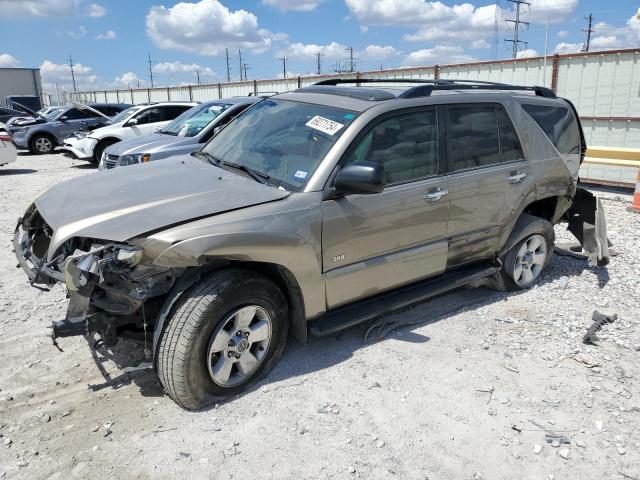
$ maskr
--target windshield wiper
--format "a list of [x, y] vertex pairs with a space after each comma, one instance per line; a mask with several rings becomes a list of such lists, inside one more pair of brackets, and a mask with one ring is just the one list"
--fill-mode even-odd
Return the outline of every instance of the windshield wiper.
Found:
[[246, 173], [255, 180], [260, 183], [265, 184], [271, 177], [267, 174], [249, 168], [244, 165], [240, 165], [236, 164], [230, 162], [222, 161], [222, 165], [239, 170]]
[[221, 162], [220, 160], [211, 155], [206, 152], [202, 151], [195, 151], [190, 154], [190, 155], [198, 158], [203, 158], [213, 165], [218, 166]]
[[157, 133], [164, 134], [173, 136], [177, 136], [178, 134], [174, 132], [161, 130]]

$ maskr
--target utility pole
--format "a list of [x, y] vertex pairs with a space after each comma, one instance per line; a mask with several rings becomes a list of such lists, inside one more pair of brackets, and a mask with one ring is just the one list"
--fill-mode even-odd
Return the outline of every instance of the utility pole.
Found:
[[581, 30], [587, 34], [587, 36], [586, 43], [584, 48], [583, 51], [588, 52], [590, 47], [591, 35], [591, 34], [595, 32], [592, 28], [593, 17], [591, 13], [585, 18], [588, 22], [588, 26], [586, 27], [588, 28]]
[[200, 85], [200, 76], [199, 69], [196, 69], [196, 73], [195, 71], [197, 78], [197, 84]]
[[519, 40], [519, 28], [521, 24], [529, 26], [529, 22], [520, 21], [521, 5], [526, 5], [529, 7], [532, 5], [528, 2], [523, 0], [507, 0], [510, 2], [516, 4], [516, 19], [505, 20], [510, 23], [514, 23], [514, 32], [513, 39], [507, 39], [504, 41], [513, 43], [512, 59], [517, 57], [519, 44], [524, 44], [526, 49], [528, 44], [527, 42]]
[[354, 57], [354, 51], [352, 46], [346, 49], [349, 53], [349, 57], [345, 61], [345, 66], [341, 61], [337, 61], [333, 70], [337, 73], [351, 73], [355, 72], [356, 68], [356, 60]]
[[240, 81], [244, 80], [243, 79], [243, 64], [241, 51], [242, 50], [238, 49], [239, 59], [239, 65], [240, 77]]
[[69, 64], [71, 72], [73, 86], [73, 90], [75, 94], [77, 92], [75, 79], [74, 70], [74, 65], [71, 54], [69, 56]]
[[495, 2], [494, 25], [493, 38], [492, 53], [492, 57], [494, 60], [498, 58], [499, 32], [499, 25], [501, 17], [501, 5], [500, 0], [496, 0]]
[[225, 48], [226, 56], [226, 61], [227, 79], [227, 83], [230, 83], [230, 70], [229, 59], [229, 55], [228, 48]]
[[286, 79], [287, 77], [287, 60], [286, 56], [284, 56], [278, 59], [283, 62], [283, 78]]
[[316, 55], [317, 63], [317, 69], [316, 73], [317, 75], [321, 75], [321, 57], [324, 55], [319, 51], [314, 55]]
[[242, 65], [242, 69], [244, 73], [244, 80], [246, 81], [248, 79], [247, 72], [250, 68], [247, 63], [243, 63]]
[[150, 54], [148, 56], [149, 72], [150, 82], [151, 88], [154, 88], [154, 82], [153, 67], [153, 63]]

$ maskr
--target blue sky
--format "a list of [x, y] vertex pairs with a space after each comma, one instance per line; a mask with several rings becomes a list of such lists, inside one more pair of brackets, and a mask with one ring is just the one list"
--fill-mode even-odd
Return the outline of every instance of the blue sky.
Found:
[[[512, 36], [512, 25], [504, 21], [514, 17], [513, 5], [503, 0], [496, 15], [496, 2], [475, 0], [469, 2], [412, 0], [267, 0], [253, 2], [226, 0], [193, 0], [181, 2], [162, 0], [0, 0], [0, 11], [3, 17], [0, 33], [0, 66], [40, 67], [47, 92], [57, 83], [61, 90], [71, 90], [71, 76], [66, 62], [70, 52], [77, 65], [76, 77], [80, 89], [124, 88], [149, 85], [147, 55], [152, 54], [157, 85], [196, 83], [196, 70], [200, 70], [201, 82], [225, 81], [226, 77], [225, 47], [229, 47], [232, 81], [239, 78], [238, 48], [242, 49], [250, 79], [282, 76], [283, 68], [281, 58], [286, 56], [288, 75], [312, 73], [316, 70], [316, 52], [322, 53], [322, 73], [331, 73], [337, 62], [344, 62], [348, 54], [346, 47], [354, 47], [357, 70], [452, 63], [491, 59], [497, 49], [497, 58], [511, 57], [511, 46], [503, 40]], [[640, 46], [640, 21], [636, 17], [640, 0], [530, 0], [532, 8], [522, 5], [523, 19], [532, 23], [520, 36], [529, 43], [520, 47], [520, 56], [543, 54], [545, 26], [549, 17], [549, 52], [567, 53], [580, 50], [585, 39], [586, 14], [594, 15], [593, 49], [631, 48]], [[498, 46], [494, 47], [494, 27], [498, 16]]]

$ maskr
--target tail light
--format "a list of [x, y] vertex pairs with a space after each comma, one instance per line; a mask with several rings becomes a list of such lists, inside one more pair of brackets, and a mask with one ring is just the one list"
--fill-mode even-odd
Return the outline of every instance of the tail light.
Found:
[[10, 135], [4, 132], [0, 132], [0, 141], [8, 142], [9, 143], [11, 142], [11, 138]]

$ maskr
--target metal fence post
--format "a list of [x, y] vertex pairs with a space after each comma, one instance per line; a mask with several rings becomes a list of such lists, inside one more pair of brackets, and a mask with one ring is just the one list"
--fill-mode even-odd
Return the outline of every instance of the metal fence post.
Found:
[[150, 90], [151, 89], [147, 88], [148, 102], [149, 103], [151, 103], [151, 99]]
[[167, 90], [167, 101], [170, 101], [171, 99], [171, 94], [170, 94], [171, 92], [170, 87], [167, 87], [166, 92]]
[[559, 60], [560, 58], [558, 54], [553, 55], [552, 65], [552, 69], [551, 88], [552, 91], [557, 94], [557, 90], [559, 70]]
[[219, 99], [222, 99], [222, 88], [221, 83], [218, 83], [218, 91]]
[[193, 101], [192, 91], [192, 87], [190, 84], [188, 87], [189, 97], [189, 101]]

